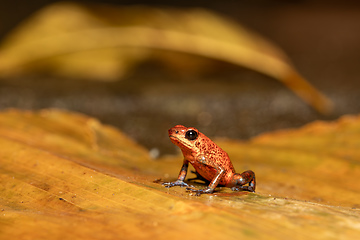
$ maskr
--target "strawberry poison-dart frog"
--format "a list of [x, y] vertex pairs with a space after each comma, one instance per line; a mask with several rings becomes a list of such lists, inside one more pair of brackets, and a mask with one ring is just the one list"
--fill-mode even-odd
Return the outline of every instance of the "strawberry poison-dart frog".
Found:
[[[235, 170], [227, 153], [218, 146], [210, 139], [193, 127], [187, 128], [181, 125], [177, 125], [167, 131], [172, 142], [180, 148], [183, 154], [184, 158], [183, 164], [177, 180], [174, 182], [166, 182], [162, 184], [166, 187], [181, 186], [187, 187], [187, 190], [194, 192], [198, 195], [208, 193], [213, 193], [215, 189], [219, 184], [230, 188], [234, 191], [243, 190], [253, 192], [255, 191], [256, 184], [254, 171], [249, 170], [240, 174], [235, 172]], [[195, 169], [198, 176], [201, 177], [210, 182], [210, 184], [206, 188], [198, 190], [191, 187], [186, 183], [184, 181], [187, 174], [188, 166], [190, 162]]]

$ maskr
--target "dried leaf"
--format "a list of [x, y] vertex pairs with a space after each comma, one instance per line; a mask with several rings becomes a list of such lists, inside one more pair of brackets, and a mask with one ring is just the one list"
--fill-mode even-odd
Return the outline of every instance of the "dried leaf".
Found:
[[181, 156], [164, 158], [157, 161], [150, 160], [146, 151], [114, 128], [103, 125], [96, 120], [83, 115], [55, 110], [45, 110], [37, 112], [10, 110], [0, 114], [0, 206], [1, 212], [0, 239], [58, 239], [63, 238], [82, 239], [182, 239], [189, 236], [193, 238], [225, 239], [356, 239], [360, 232], [360, 217], [358, 201], [360, 193], [357, 181], [359, 174], [359, 152], [360, 116], [349, 116], [332, 123], [317, 122], [298, 130], [291, 130], [265, 134], [249, 142], [217, 141], [230, 155], [237, 170], [241, 171], [250, 168], [257, 173], [258, 193], [233, 192], [222, 187], [215, 195], [190, 196], [183, 188], [166, 189], [154, 180], [160, 177], [175, 178], [181, 165]]
[[249, 68], [275, 78], [283, 83], [318, 111], [325, 113], [331, 110], [331, 102], [302, 77], [298, 73], [281, 50], [263, 38], [226, 19], [215, 14], [201, 9], [184, 10], [164, 9], [137, 6], [133, 7], [113, 8], [97, 6], [93, 7], [85, 6], [73, 3], [58, 3], [47, 7], [35, 15], [15, 31], [5, 40], [0, 48], [0, 75], [4, 76], [46, 69], [51, 72], [76, 78], [83, 78], [103, 80], [117, 80], [138, 63], [150, 57], [152, 52], [156, 49], [187, 53], [224, 61]]

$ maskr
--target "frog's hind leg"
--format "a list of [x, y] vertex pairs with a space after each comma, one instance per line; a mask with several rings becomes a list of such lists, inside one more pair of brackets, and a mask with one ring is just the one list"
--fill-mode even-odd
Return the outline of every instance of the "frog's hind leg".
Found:
[[[246, 191], [255, 192], [256, 185], [255, 174], [253, 171], [249, 170], [239, 174], [238, 173], [234, 175], [234, 179], [236, 179], [236, 184], [237, 186], [230, 188], [234, 191], [244, 190]], [[246, 184], [248, 184], [248, 186], [243, 186]]]

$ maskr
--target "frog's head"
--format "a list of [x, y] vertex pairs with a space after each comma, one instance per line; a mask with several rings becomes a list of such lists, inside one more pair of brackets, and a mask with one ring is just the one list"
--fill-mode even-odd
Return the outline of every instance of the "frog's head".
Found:
[[183, 150], [189, 150], [193, 149], [197, 147], [197, 141], [201, 136], [202, 135], [197, 129], [192, 127], [188, 128], [181, 125], [176, 125], [168, 130], [170, 140], [176, 145], [180, 147]]

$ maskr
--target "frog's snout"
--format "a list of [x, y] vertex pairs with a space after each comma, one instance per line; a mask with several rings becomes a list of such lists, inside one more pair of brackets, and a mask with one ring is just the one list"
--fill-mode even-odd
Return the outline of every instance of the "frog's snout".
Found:
[[169, 136], [171, 136], [174, 131], [173, 128], [170, 128], [168, 131]]
[[185, 129], [187, 129], [183, 126], [181, 125], [177, 125], [173, 127], [168, 130], [168, 132], [169, 136], [178, 134], [180, 130]]
[[173, 128], [172, 128], [168, 130], [169, 137], [177, 135], [179, 132], [179, 131]]

